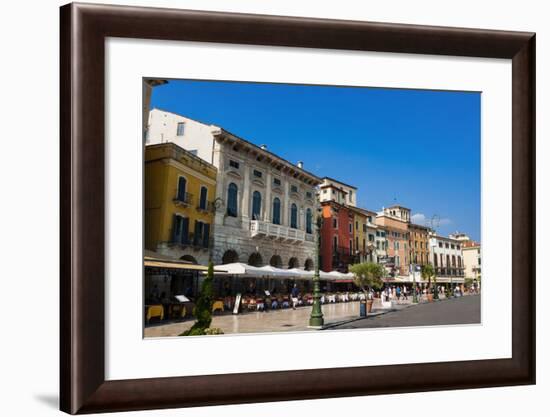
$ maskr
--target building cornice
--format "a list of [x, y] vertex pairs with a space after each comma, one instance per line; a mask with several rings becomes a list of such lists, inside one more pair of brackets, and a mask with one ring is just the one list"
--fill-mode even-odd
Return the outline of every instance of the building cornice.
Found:
[[221, 144], [228, 144], [238, 151], [254, 157], [259, 161], [263, 162], [294, 178], [311, 186], [318, 186], [323, 181], [319, 177], [305, 170], [277, 155], [229, 132], [221, 128], [215, 127], [212, 133], [216, 141]]

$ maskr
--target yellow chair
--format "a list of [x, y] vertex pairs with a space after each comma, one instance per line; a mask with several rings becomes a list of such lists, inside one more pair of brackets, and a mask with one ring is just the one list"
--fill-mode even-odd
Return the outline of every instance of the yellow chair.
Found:
[[187, 309], [185, 305], [179, 304], [172, 304], [170, 308], [170, 318], [175, 318], [179, 316], [179, 318], [183, 318], [185, 317], [187, 313]]
[[213, 313], [218, 310], [222, 312], [224, 311], [224, 305], [223, 301], [218, 301], [220, 300], [213, 302], [212, 313]]
[[151, 318], [155, 317], [159, 317], [162, 321], [164, 317], [164, 309], [162, 305], [152, 305], [148, 307], [147, 312], [147, 322], [149, 322]]

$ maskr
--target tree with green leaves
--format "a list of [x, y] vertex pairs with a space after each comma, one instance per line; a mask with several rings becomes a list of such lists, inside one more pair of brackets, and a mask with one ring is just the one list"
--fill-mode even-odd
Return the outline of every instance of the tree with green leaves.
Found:
[[354, 275], [354, 284], [361, 289], [368, 299], [368, 293], [370, 289], [380, 289], [383, 285], [383, 278], [385, 274], [385, 270], [383, 266], [379, 264], [371, 262], [364, 262], [366, 263], [355, 264], [350, 266], [349, 269]]
[[431, 264], [427, 264], [422, 266], [421, 275], [424, 280], [428, 280], [428, 287], [429, 291], [433, 291], [434, 297], [434, 298], [438, 298], [438, 292], [434, 289], [436, 288], [432, 288], [432, 277], [433, 279], [433, 284], [435, 284], [435, 278], [436, 276], [434, 268]]
[[200, 293], [197, 299], [194, 311], [197, 320], [190, 329], [181, 334], [181, 336], [187, 336], [204, 335], [208, 333], [206, 331], [210, 326], [212, 319], [213, 289], [213, 283], [214, 269], [213, 264], [210, 260], [207, 275], [202, 284]]

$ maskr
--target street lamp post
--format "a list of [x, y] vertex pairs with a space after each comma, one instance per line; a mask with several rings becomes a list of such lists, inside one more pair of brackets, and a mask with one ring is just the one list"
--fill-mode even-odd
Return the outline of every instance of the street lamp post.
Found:
[[321, 233], [321, 228], [323, 220], [321, 215], [318, 215], [316, 224], [317, 228], [316, 258], [315, 266], [315, 270], [313, 280], [313, 304], [311, 314], [309, 321], [309, 327], [314, 328], [320, 328], [324, 325], [324, 320], [321, 306], [320, 279], [320, 255]]
[[413, 268], [413, 303], [418, 303], [418, 298], [416, 288], [416, 283], [414, 267]]

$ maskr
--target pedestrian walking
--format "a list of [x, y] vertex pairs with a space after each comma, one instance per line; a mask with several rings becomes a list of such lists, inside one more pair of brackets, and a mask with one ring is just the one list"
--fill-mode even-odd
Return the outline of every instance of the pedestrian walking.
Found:
[[407, 288], [405, 285], [403, 288], [403, 298], [404, 300], [408, 300], [407, 289]]
[[398, 286], [396, 289], [396, 296], [398, 301], [400, 300], [401, 294], [401, 287]]
[[291, 291], [292, 308], [295, 310], [296, 310], [296, 306], [298, 303], [298, 299], [299, 291], [296, 284], [295, 283]]

